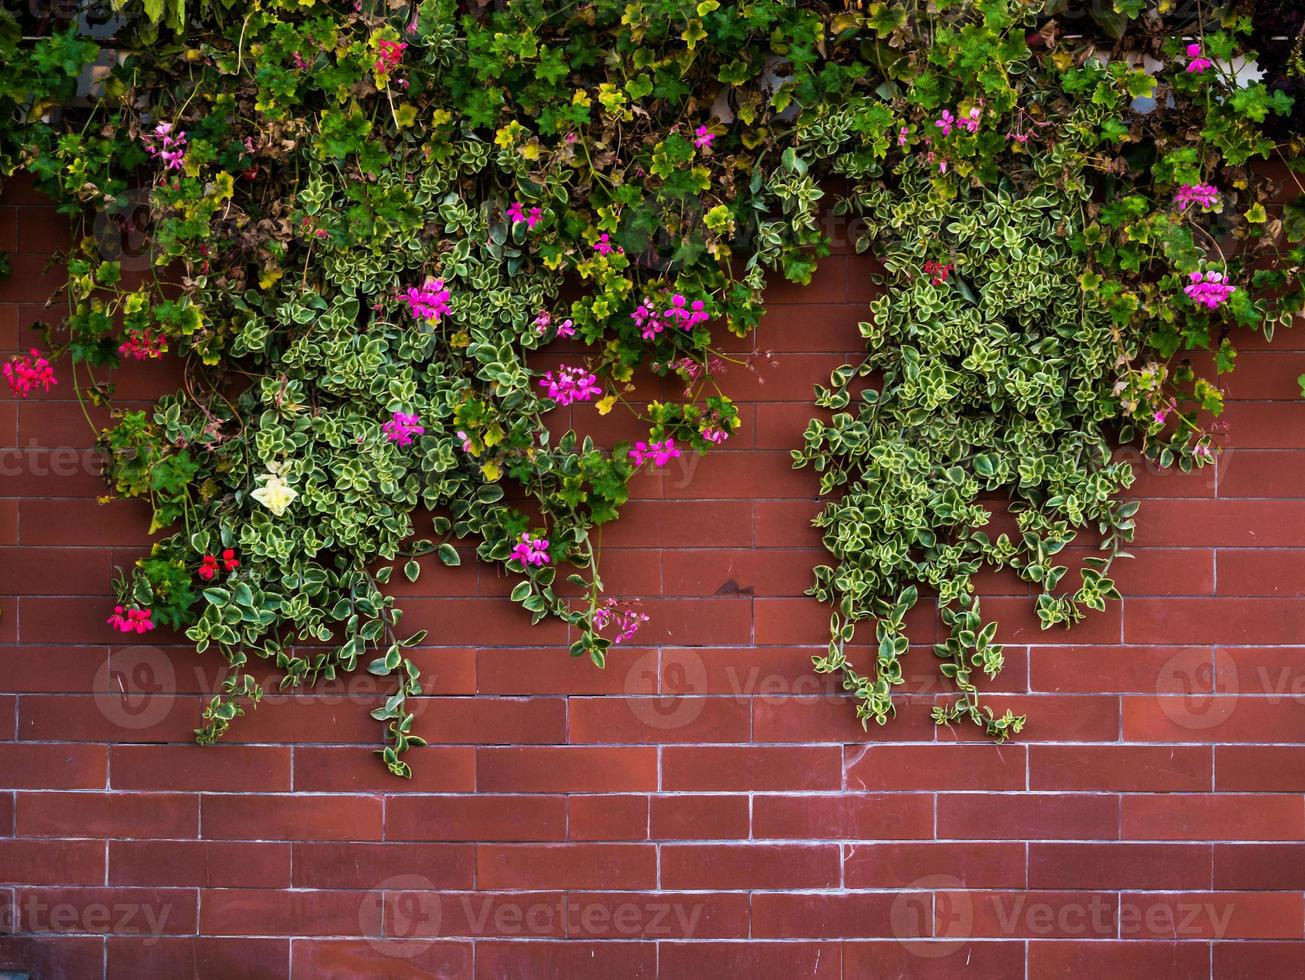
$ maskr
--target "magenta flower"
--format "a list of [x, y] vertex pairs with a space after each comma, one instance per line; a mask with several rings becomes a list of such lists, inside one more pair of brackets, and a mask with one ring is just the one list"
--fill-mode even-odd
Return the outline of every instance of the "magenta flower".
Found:
[[521, 202], [514, 202], [506, 209], [506, 217], [514, 223], [526, 222], [528, 230], [533, 230], [542, 219], [542, 210], [538, 207], [533, 207], [527, 212]]
[[462, 430], [457, 430], [455, 436], [461, 441], [461, 447], [464, 452], [469, 453], [472, 451], [473, 445], [466, 432]]
[[709, 147], [716, 137], [705, 125], [700, 125], [695, 131], [694, 144], [696, 148], [703, 149]]
[[168, 170], [179, 170], [183, 168], [187, 141], [186, 132], [178, 130], [174, 131], [173, 123], [159, 122], [151, 133], [144, 138], [144, 145], [148, 154], [163, 161]]
[[1209, 184], [1183, 184], [1175, 194], [1174, 200], [1180, 209], [1184, 210], [1191, 205], [1195, 204], [1208, 211], [1218, 203], [1221, 195], [1217, 187]]
[[631, 317], [640, 329], [642, 339], [651, 340], [664, 329], [664, 325], [657, 310], [650, 299], [645, 298], [639, 306], [631, 313]]
[[701, 435], [704, 440], [715, 445], [723, 444], [729, 437], [729, 433], [722, 427], [713, 425], [701, 431]]
[[1213, 312], [1236, 291], [1236, 287], [1225, 283], [1223, 274], [1213, 271], [1191, 272], [1189, 284], [1184, 287], [1184, 292], [1194, 304], [1203, 305]]
[[519, 542], [514, 546], [510, 558], [520, 561], [523, 566], [531, 566], [538, 567], [550, 562], [551, 558], [548, 552], [549, 542], [546, 538], [533, 538], [527, 533], [523, 533]]
[[898, 131], [897, 140], [898, 147], [905, 147], [907, 144], [909, 136], [909, 128], [903, 125]]
[[404, 297], [414, 317], [419, 320], [436, 321], [450, 312], [451, 292], [445, 288], [443, 279], [429, 280], [420, 287], [409, 287]]
[[152, 620], [152, 611], [148, 609], [140, 609], [136, 608], [126, 609], [119, 605], [114, 607], [114, 612], [106, 621], [120, 632], [143, 634], [154, 629], [156, 625]]
[[685, 330], [691, 330], [700, 323], [704, 323], [710, 319], [710, 315], [705, 311], [705, 306], [702, 300], [694, 300], [690, 306], [684, 296], [677, 293], [672, 297], [671, 306], [662, 314], [668, 319], [674, 321]]
[[593, 246], [594, 251], [602, 255], [609, 255], [614, 251], [614, 247], [611, 243], [609, 235], [603, 232]]
[[556, 336], [560, 338], [567, 338], [574, 337], [576, 332], [574, 328], [572, 320], [568, 318], [557, 327]]
[[538, 384], [547, 389], [547, 395], [559, 405], [564, 407], [576, 402], [590, 401], [594, 396], [602, 395], [602, 389], [596, 383], [596, 376], [579, 367], [571, 367], [563, 365], [559, 367], [556, 375], [550, 370]]
[[13, 355], [10, 361], [3, 366], [3, 375], [11, 390], [18, 397], [27, 398], [32, 390], [39, 387], [48, 392], [51, 386], [58, 383], [49, 361], [35, 348], [31, 348], [29, 355]]
[[966, 117], [961, 118], [957, 120], [957, 124], [971, 134], [976, 134], [980, 127], [981, 110], [976, 107], [970, 110]]
[[391, 420], [383, 424], [382, 429], [388, 439], [402, 447], [411, 446], [414, 437], [424, 434], [425, 430], [420, 423], [419, 415], [397, 412], [393, 412]]
[[[532, 323], [535, 328], [536, 334], [542, 336], [552, 322], [552, 315], [547, 311], [541, 311]], [[568, 338], [576, 335], [572, 320], [568, 318], [557, 326], [555, 337], [559, 338]]]
[[1188, 44], [1186, 50], [1187, 56], [1190, 59], [1186, 69], [1187, 73], [1202, 73], [1213, 65], [1213, 62], [1203, 56], [1201, 46], [1199, 43]]
[[943, 110], [940, 118], [934, 122], [934, 126], [942, 130], [942, 135], [947, 136], [951, 134], [955, 122], [955, 118], [951, 112], [947, 110]]
[[407, 46], [406, 42], [399, 42], [388, 40], [379, 40], [378, 45], [378, 57], [373, 66], [375, 74], [380, 75], [388, 74], [400, 66]]
[[649, 617], [633, 608], [629, 603], [619, 603], [613, 599], [608, 599], [604, 604], [596, 607], [591, 618], [595, 629], [602, 630], [609, 625], [615, 625], [617, 629], [613, 642], [618, 645], [634, 636], [642, 624], [649, 621]]
[[679, 458], [682, 453], [675, 447], [673, 437], [660, 441], [638, 441], [628, 454], [636, 467], [642, 466], [646, 461], [651, 461], [658, 467], [664, 466], [673, 458]]

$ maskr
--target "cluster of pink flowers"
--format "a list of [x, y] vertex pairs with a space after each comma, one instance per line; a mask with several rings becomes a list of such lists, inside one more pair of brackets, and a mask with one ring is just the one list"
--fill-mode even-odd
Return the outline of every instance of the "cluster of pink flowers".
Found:
[[1220, 191], [1214, 185], [1206, 184], [1183, 184], [1175, 194], [1174, 201], [1180, 209], [1184, 210], [1193, 204], [1198, 205], [1204, 209], [1209, 210], [1219, 203]]
[[705, 125], [700, 125], [695, 131], [693, 142], [696, 148], [703, 149], [709, 147], [716, 137]]
[[[535, 329], [536, 334], [542, 336], [552, 323], [552, 315], [547, 311], [540, 311], [532, 323]], [[559, 338], [569, 338], [575, 336], [575, 331], [572, 320], [568, 318], [561, 322], [557, 327], [555, 336]]]
[[945, 137], [951, 135], [954, 125], [974, 135], [980, 127], [981, 109], [975, 106], [964, 116], [959, 118], [955, 116], [948, 110], [943, 110], [939, 119], [934, 122], [934, 126], [942, 130], [941, 135]]
[[560, 406], [567, 406], [575, 402], [583, 402], [603, 393], [597, 382], [596, 376], [583, 368], [561, 365], [555, 375], [551, 370], [538, 383], [547, 390], [548, 397], [554, 400]]
[[729, 437], [729, 432], [724, 428], [718, 425], [712, 425], [703, 429], [700, 434], [704, 440], [715, 445], [723, 444]]
[[680, 457], [681, 453], [675, 446], [673, 438], [668, 438], [664, 440], [642, 441], [636, 442], [634, 448], [630, 449], [628, 454], [636, 467], [640, 467], [646, 462], [651, 460], [658, 467], [666, 465], [670, 459]]
[[689, 301], [682, 295], [677, 293], [672, 296], [671, 305], [663, 311], [659, 311], [651, 299], [645, 298], [630, 315], [640, 329], [643, 340], [651, 340], [669, 325], [675, 325], [689, 331], [699, 324], [709, 321], [710, 317], [702, 300]]
[[374, 64], [374, 72], [378, 75], [388, 74], [401, 65], [407, 46], [406, 42], [399, 42], [381, 39], [378, 43], [378, 57]]
[[528, 212], [524, 209], [524, 205], [520, 202], [513, 202], [506, 210], [506, 216], [513, 224], [525, 221], [528, 229], [533, 230], [542, 219], [542, 210], [538, 207], [531, 207]]
[[117, 349], [121, 357], [139, 360], [156, 359], [162, 356], [167, 350], [166, 338], [163, 334], [154, 335], [149, 329], [129, 331]]
[[1195, 73], [1199, 74], [1212, 67], [1213, 62], [1203, 56], [1200, 43], [1193, 43], [1186, 46], [1186, 51], [1189, 61], [1186, 69], [1187, 73]]
[[549, 541], [541, 537], [533, 538], [527, 533], [523, 533], [519, 541], [514, 547], [511, 554], [511, 558], [520, 561], [523, 566], [531, 566], [538, 567], [550, 562], [550, 556], [548, 552]]
[[1153, 418], [1157, 424], [1163, 424], [1169, 416], [1177, 407], [1175, 402], [1172, 399], [1167, 405], [1163, 406], [1154, 413]]
[[409, 287], [404, 297], [414, 317], [420, 320], [437, 321], [450, 312], [451, 292], [445, 288], [443, 279], [426, 281], [421, 287]]
[[1215, 310], [1226, 301], [1236, 291], [1236, 287], [1226, 283], [1223, 274], [1213, 271], [1191, 272], [1189, 284], [1184, 287], [1185, 294], [1196, 304], [1205, 306], [1210, 310]]
[[[706, 373], [716, 374], [724, 372], [728, 366], [722, 358], [712, 357], [705, 368], [702, 363], [689, 356], [685, 356], [666, 363], [665, 367], [676, 372], [689, 382], [696, 381]], [[660, 365], [654, 362], [653, 366], [654, 370], [659, 369]]]
[[156, 624], [152, 620], [152, 611], [148, 609], [127, 609], [120, 605], [114, 607], [114, 612], [106, 621], [121, 633], [132, 633], [143, 634], [154, 629]]
[[603, 232], [593, 246], [594, 251], [601, 255], [607, 255], [611, 254], [615, 251], [622, 251], [611, 243], [609, 234]]
[[594, 627], [599, 630], [603, 630], [609, 625], [615, 626], [617, 631], [612, 641], [618, 645], [634, 636], [642, 624], [649, 621], [649, 616], [639, 612], [627, 603], [619, 603], [613, 599], [608, 599], [594, 610], [592, 620]]
[[458, 430], [454, 435], [460, 440], [462, 451], [469, 453], [473, 450], [473, 445], [471, 440], [467, 433], [463, 430]]
[[12, 392], [19, 397], [26, 398], [34, 388], [39, 387], [48, 392], [51, 386], [58, 383], [49, 361], [35, 348], [31, 348], [29, 355], [15, 355], [3, 367], [3, 374]]
[[391, 420], [383, 424], [382, 429], [389, 441], [396, 443], [403, 448], [412, 445], [414, 436], [420, 436], [426, 432], [420, 423], [419, 415], [399, 412], [393, 412]]
[[168, 169], [179, 170], [183, 167], [187, 141], [187, 137], [184, 131], [174, 131], [173, 124], [168, 122], [159, 122], [144, 141], [145, 148], [150, 156], [161, 159]]
[[940, 285], [946, 283], [950, 272], [955, 266], [950, 263], [941, 263], [931, 260], [924, 262], [923, 269], [924, 273], [930, 276], [931, 283], [935, 285]]

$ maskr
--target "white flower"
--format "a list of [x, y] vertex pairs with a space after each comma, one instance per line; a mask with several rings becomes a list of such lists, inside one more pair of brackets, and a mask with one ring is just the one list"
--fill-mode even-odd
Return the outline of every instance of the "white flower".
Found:
[[282, 480], [280, 476], [275, 473], [269, 473], [258, 478], [267, 482], [261, 487], [251, 493], [252, 498], [267, 508], [276, 516], [281, 516], [290, 505], [298, 497], [298, 492]]

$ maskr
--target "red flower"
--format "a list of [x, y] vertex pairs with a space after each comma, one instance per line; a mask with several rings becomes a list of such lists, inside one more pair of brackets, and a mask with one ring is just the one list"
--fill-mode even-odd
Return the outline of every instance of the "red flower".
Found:
[[217, 560], [214, 556], [206, 554], [203, 558], [200, 566], [198, 570], [198, 576], [207, 581], [211, 581], [217, 576], [219, 569]]
[[234, 549], [227, 548], [222, 552], [222, 557], [225, 570], [229, 572], [234, 570], [240, 566], [240, 562], [236, 559]]

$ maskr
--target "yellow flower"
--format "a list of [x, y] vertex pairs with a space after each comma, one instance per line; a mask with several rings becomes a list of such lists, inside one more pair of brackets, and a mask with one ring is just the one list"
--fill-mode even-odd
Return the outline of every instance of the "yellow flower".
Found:
[[267, 508], [276, 516], [281, 516], [290, 505], [298, 497], [298, 492], [283, 481], [279, 475], [273, 473], [269, 473], [258, 478], [266, 481], [264, 485], [251, 494], [252, 498]]

